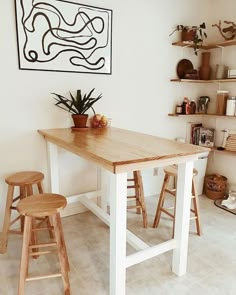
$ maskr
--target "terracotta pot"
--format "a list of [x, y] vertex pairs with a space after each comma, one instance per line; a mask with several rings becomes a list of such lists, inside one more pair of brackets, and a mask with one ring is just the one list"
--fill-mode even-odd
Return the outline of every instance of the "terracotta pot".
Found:
[[85, 128], [87, 123], [88, 115], [89, 114], [74, 114], [73, 113], [72, 118], [74, 122], [74, 127], [77, 128]]
[[181, 40], [184, 41], [193, 41], [196, 35], [196, 30], [192, 29], [188, 29], [190, 30], [182, 30], [181, 33]]

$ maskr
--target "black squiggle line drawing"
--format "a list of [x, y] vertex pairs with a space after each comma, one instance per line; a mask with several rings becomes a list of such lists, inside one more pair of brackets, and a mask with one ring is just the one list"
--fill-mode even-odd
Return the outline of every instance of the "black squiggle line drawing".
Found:
[[[50, 70], [50, 67], [58, 67], [59, 63], [64, 65], [63, 71], [86, 72], [111, 73], [111, 28], [112, 14], [111, 10], [104, 9], [91, 6], [82, 5], [75, 2], [60, 0], [46, 0], [42, 1], [38, 0], [16, 0], [16, 7], [18, 31], [18, 44], [19, 57], [29, 70], [33, 63], [36, 69], [43, 70]], [[61, 71], [60, 68], [52, 68], [51, 70]], [[21, 35], [19, 32], [20, 25]]]

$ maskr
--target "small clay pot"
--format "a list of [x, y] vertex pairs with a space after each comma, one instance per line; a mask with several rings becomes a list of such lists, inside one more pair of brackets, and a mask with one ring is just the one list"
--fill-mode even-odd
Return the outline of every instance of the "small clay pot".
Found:
[[196, 35], [196, 30], [192, 29], [188, 29], [190, 30], [182, 30], [181, 35], [181, 40], [184, 41], [194, 41], [194, 39]]
[[77, 128], [85, 128], [87, 123], [88, 115], [89, 114], [74, 114], [73, 113], [72, 118], [74, 122], [74, 127]]

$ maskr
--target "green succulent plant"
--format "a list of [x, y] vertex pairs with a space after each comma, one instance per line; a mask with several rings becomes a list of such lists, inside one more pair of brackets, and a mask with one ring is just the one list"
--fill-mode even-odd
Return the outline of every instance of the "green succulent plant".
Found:
[[95, 89], [94, 87], [89, 93], [82, 96], [80, 88], [79, 91], [78, 89], [75, 96], [74, 97], [70, 91], [70, 97], [68, 98], [56, 93], [51, 93], [57, 97], [53, 97], [57, 102], [54, 104], [58, 107], [73, 114], [85, 114], [89, 109], [93, 109], [92, 110], [95, 115], [95, 111], [93, 107], [93, 106], [98, 100], [102, 98], [102, 94], [101, 94], [96, 97], [92, 97], [92, 94]]

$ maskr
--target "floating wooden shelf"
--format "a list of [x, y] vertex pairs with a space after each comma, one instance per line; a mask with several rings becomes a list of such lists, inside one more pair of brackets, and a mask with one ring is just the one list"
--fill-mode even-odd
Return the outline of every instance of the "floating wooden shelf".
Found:
[[[207, 50], [216, 48], [220, 48], [230, 46], [236, 45], [236, 40], [234, 39], [235, 40], [231, 40], [220, 42], [219, 42], [212, 44], [205, 44], [201, 46], [198, 46], [201, 48]], [[184, 47], [188, 47], [193, 48], [194, 46], [195, 45], [191, 42], [180, 41], [172, 43], [172, 45], [177, 46]]]
[[177, 79], [173, 79], [169, 80], [172, 82], [176, 82], [193, 83], [219, 83], [232, 82], [236, 82], [236, 79], [234, 78], [223, 79], [211, 80], [198, 80], [194, 79], [196, 80], [190, 79], [181, 79], [175, 78]]
[[197, 116], [208, 116], [219, 117], [228, 118], [232, 118], [236, 119], [236, 116], [228, 116], [224, 115], [212, 114], [199, 113], [191, 114], [185, 115], [187, 114], [181, 114], [169, 113], [168, 116], [176, 117], [183, 116], [181, 117]]
[[221, 153], [223, 154], [234, 155], [232, 156], [236, 155], [236, 152], [232, 151], [224, 150], [219, 150], [215, 147], [214, 147], [210, 150], [213, 152], [219, 153], [220, 154]]

